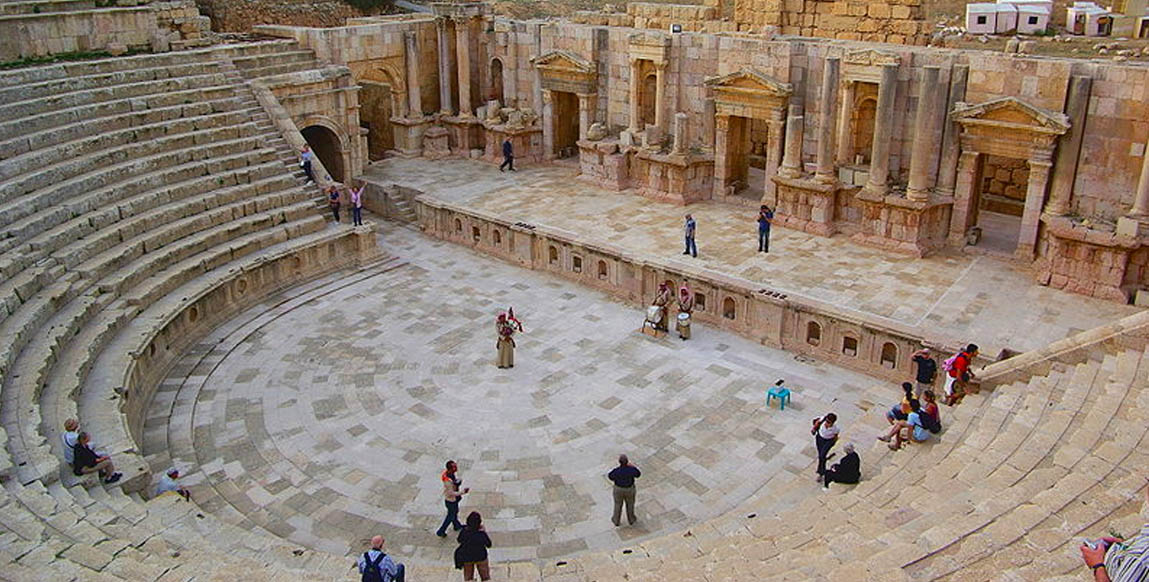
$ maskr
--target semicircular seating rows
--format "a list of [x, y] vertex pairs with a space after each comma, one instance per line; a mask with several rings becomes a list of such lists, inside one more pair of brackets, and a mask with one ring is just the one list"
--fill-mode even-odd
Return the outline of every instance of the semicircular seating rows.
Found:
[[[203, 492], [204, 508], [166, 497], [145, 502], [137, 490], [148, 481], [148, 466], [124, 421], [108, 381], [129, 362], [141, 330], [133, 327], [180, 308], [180, 300], [221, 272], [331, 235], [294, 168], [294, 157], [243, 84], [240, 68], [255, 76], [306, 68], [306, 56], [293, 54], [286, 63], [262, 55], [300, 52], [290, 42], [255, 44], [221, 60], [217, 51], [195, 51], [41, 67], [0, 74], [0, 231], [0, 545], [0, 578], [16, 580], [231, 580], [245, 573], [272, 580], [353, 579], [348, 556], [304, 549], [280, 539], [218, 489]], [[497, 564], [496, 579], [586, 582], [665, 580], [1080, 580], [1079, 539], [1115, 530], [1131, 534], [1139, 525], [1149, 454], [1149, 351], [1143, 342], [1100, 343], [1084, 358], [1063, 359], [968, 398], [960, 407], [943, 409], [946, 431], [934, 442], [894, 453], [870, 442], [884, 427], [883, 406], [896, 390], [875, 386], [868, 395], [869, 412], [849, 430], [860, 446], [866, 479], [823, 495], [812, 481], [812, 464], [781, 475], [747, 475], [762, 482], [761, 493], [718, 518], [618, 550], [583, 553], [546, 564]], [[59, 428], [67, 417], [77, 417], [127, 473], [122, 487], [75, 480], [60, 463]], [[416, 564], [411, 579], [456, 579], [448, 564]], [[149, 426], [183, 447], [195, 441], [179, 427]], [[1144, 330], [1146, 317], [1138, 314], [1124, 326]]]

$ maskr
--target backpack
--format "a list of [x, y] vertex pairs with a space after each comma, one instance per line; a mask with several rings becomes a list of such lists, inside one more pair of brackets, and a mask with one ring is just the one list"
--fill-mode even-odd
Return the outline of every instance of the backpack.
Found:
[[940, 421], [936, 416], [923, 412], [919, 412], [919, 418], [923, 427], [932, 434], [937, 434], [941, 432], [942, 428]]
[[369, 552], [365, 552], [364, 557], [365, 564], [361, 578], [361, 582], [384, 582], [384, 577], [380, 565], [387, 555], [381, 552], [377, 560], [372, 562], [369, 556]]

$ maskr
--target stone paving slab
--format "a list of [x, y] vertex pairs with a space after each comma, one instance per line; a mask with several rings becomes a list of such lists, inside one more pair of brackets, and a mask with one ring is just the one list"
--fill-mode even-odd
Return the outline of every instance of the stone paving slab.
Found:
[[[599, 188], [576, 177], [577, 169], [560, 165], [537, 166], [513, 173], [500, 173], [494, 165], [468, 160], [395, 159], [372, 163], [364, 179], [382, 184], [398, 183], [443, 200], [518, 221], [551, 226], [668, 261], [682, 261], [750, 280], [793, 295], [804, 295], [878, 320], [887, 319], [926, 330], [925, 337], [979, 343], [987, 355], [995, 357], [1001, 348], [1023, 351], [1040, 348], [1067, 335], [1105, 324], [1136, 312], [1138, 308], [1081, 296], [1035, 284], [1026, 268], [997, 258], [948, 252], [918, 260], [859, 245], [842, 235], [826, 238], [784, 228], [773, 228], [770, 254], [757, 253], [756, 211], [709, 202], [680, 207], [640, 197], [630, 192], [616, 193]], [[681, 256], [683, 213], [692, 212], [698, 224], [698, 260]]]
[[[553, 276], [525, 270], [387, 223], [379, 223], [386, 249], [409, 262], [407, 266], [351, 285], [301, 305], [251, 334], [220, 361], [197, 396], [193, 422], [173, 417], [172, 426], [193, 426], [196, 460], [176, 459], [177, 464], [199, 463], [185, 479], [195, 488], [209, 482], [231, 507], [251, 516], [254, 524], [294, 542], [336, 553], [358, 550], [372, 533], [383, 532], [394, 554], [426, 562], [448, 563], [455, 544], [432, 535], [443, 515], [438, 476], [445, 458], [457, 459], [465, 485], [472, 488], [461, 509], [482, 511], [495, 544], [494, 560], [557, 559], [587, 550], [609, 549], [689, 527], [765, 493], [764, 484], [812, 478], [813, 449], [808, 432], [810, 417], [834, 409], [843, 419], [847, 437], [868, 443], [872, 435], [850, 435], [848, 425], [863, 414], [873, 379], [763, 346], [732, 334], [697, 325], [692, 341], [640, 335], [641, 310]], [[611, 490], [604, 476], [619, 452], [627, 452], [641, 468], [637, 526], [616, 528], [610, 522]], [[525, 321], [513, 370], [495, 368], [494, 316], [510, 304]], [[785, 412], [764, 407], [764, 388], [783, 376], [796, 394]]]

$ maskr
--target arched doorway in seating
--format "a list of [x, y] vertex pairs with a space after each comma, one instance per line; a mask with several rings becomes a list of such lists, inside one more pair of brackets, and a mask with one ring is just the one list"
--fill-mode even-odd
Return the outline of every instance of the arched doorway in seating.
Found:
[[329, 128], [319, 125], [310, 125], [301, 130], [302, 135], [333, 180], [341, 182], [345, 181], [343, 158], [344, 154], [341, 141], [336, 133]]

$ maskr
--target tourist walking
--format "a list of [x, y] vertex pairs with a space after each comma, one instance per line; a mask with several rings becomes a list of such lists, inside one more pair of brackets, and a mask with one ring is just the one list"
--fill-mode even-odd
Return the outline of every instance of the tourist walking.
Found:
[[305, 145], [302, 147], [300, 156], [301, 160], [300, 165], [304, 171], [308, 182], [315, 182], [312, 166], [312, 163], [314, 155], [309, 145]]
[[920, 399], [924, 391], [932, 389], [934, 383], [936, 379], [937, 365], [936, 361], [932, 357], [931, 352], [929, 348], [923, 348], [911, 355], [911, 361], [916, 367], [916, 385], [914, 393], [914, 397]]
[[[1149, 524], [1145, 524], [1138, 533], [1128, 540], [1117, 537], [1106, 537], [1095, 540], [1086, 540], [1079, 548], [1086, 566], [1091, 568], [1095, 582], [1144, 582], [1149, 580]], [[1146, 488], [1147, 503], [1149, 503], [1149, 488]]]
[[454, 553], [455, 568], [463, 570], [464, 581], [473, 581], [476, 569], [482, 582], [490, 580], [490, 568], [488, 558], [488, 549], [493, 545], [482, 523], [481, 515], [477, 511], [473, 511], [467, 516], [466, 525], [459, 533], [457, 539], [459, 544]]
[[762, 205], [757, 219], [758, 227], [758, 236], [759, 252], [769, 253], [769, 242], [771, 225], [774, 217], [773, 211], [767, 205]]
[[371, 538], [371, 548], [359, 557], [357, 565], [360, 573], [362, 582], [405, 582], [405, 564], [397, 563], [383, 551], [384, 539], [380, 534]]
[[851, 442], [847, 442], [843, 447], [845, 455], [840, 461], [827, 469], [823, 476], [823, 490], [829, 490], [830, 483], [835, 482], [846, 484], [857, 484], [860, 480], [860, 458], [855, 449], [855, 445]]
[[502, 152], [504, 160], [499, 168], [502, 173], [504, 168], [508, 168], [512, 171], [516, 171], [513, 165], [514, 156], [513, 153], [513, 145], [509, 138], [507, 138], [502, 143]]
[[945, 389], [946, 398], [944, 403], [948, 406], [953, 406], [959, 404], [966, 394], [968, 383], [975, 377], [971, 369], [972, 360], [979, 354], [979, 347], [971, 342], [966, 348], [945, 361], [943, 367], [947, 374]]
[[840, 429], [836, 424], [837, 416], [833, 413], [829, 413], [823, 416], [814, 419], [811, 433], [815, 438], [815, 443], [818, 457], [817, 476], [820, 483], [826, 468], [826, 462], [832, 455], [830, 450], [838, 440]]
[[696, 226], [696, 222], [691, 214], [685, 214], [685, 221], [684, 229], [685, 239], [685, 249], [682, 255], [691, 255], [696, 258], [697, 256], [697, 247], [695, 242]]
[[339, 223], [340, 221], [340, 208], [341, 204], [339, 192], [335, 186], [330, 186], [328, 189], [328, 201], [334, 217], [334, 222]]
[[443, 497], [447, 513], [436, 535], [440, 537], [446, 537], [447, 526], [453, 527], [455, 531], [461, 530], [463, 526], [458, 520], [459, 504], [462, 496], [469, 492], [469, 488], [461, 488], [462, 480], [458, 475], [457, 465], [452, 459], [446, 462], [445, 469], [441, 475], [441, 480], [443, 488]]
[[638, 521], [634, 509], [636, 493], [635, 479], [641, 477], [641, 473], [638, 468], [630, 464], [627, 455], [621, 454], [618, 459], [618, 465], [607, 474], [607, 478], [613, 483], [613, 507], [612, 522], [616, 527], [621, 525], [621, 515], [624, 504], [625, 505], [628, 524], [633, 525]]
[[362, 194], [365, 189], [365, 182], [361, 181], [358, 189], [352, 187], [350, 190], [350, 198], [353, 216], [353, 226], [362, 226]]

